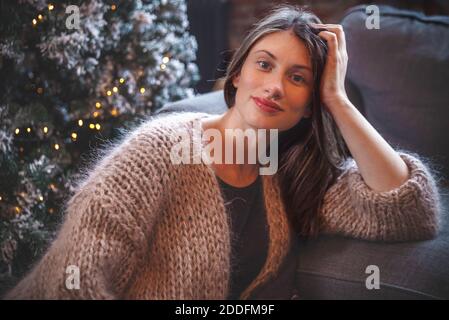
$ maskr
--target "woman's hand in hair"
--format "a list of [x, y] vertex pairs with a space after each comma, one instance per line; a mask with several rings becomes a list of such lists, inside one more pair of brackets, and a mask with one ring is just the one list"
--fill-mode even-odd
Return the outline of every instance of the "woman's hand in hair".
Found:
[[322, 76], [320, 90], [321, 99], [326, 108], [332, 113], [333, 109], [337, 108], [342, 105], [342, 102], [346, 102], [348, 99], [344, 85], [347, 68], [348, 57], [346, 47], [345, 35], [342, 26], [337, 24], [312, 24], [312, 27], [320, 29], [325, 29], [328, 31], [322, 31], [317, 34], [328, 43], [328, 54], [326, 64]]

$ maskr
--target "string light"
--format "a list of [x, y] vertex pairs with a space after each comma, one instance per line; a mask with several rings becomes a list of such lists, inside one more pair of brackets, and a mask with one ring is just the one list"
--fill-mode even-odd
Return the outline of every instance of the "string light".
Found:
[[161, 64], [160, 67], [163, 71], [164, 70], [166, 69], [166, 65], [165, 64]]
[[116, 108], [115, 108], [113, 109], [112, 109], [110, 113], [111, 113], [112, 116], [117, 116], [118, 114], [118, 112]]
[[83, 126], [83, 120], [79, 119], [78, 122], [78, 124], [80, 127]]
[[95, 105], [97, 109], [100, 109], [102, 105], [101, 104], [100, 102], [96, 102]]
[[54, 211], [54, 209], [53, 208], [50, 208], [49, 207], [48, 212], [52, 214]]
[[46, 135], [48, 132], [48, 127], [46, 126], [43, 128], [43, 131]]
[[35, 19], [34, 20], [33, 18], [32, 23], [34, 27], [37, 23], [37, 20]]
[[2, 197], [0, 195], [0, 201], [2, 201]]
[[166, 56], [164, 57], [163, 57], [162, 61], [164, 64], [168, 63], [170, 59], [168, 59], [170, 58]]
[[116, 6], [114, 3], [112, 6], [111, 4], [111, 10], [114, 11], [115, 11], [117, 7]]
[[125, 81], [125, 79], [124, 78], [120, 78], [119, 81], [122, 85]]
[[54, 146], [55, 150], [59, 150], [60, 147], [59, 144], [55, 144]]
[[72, 139], [75, 140], [77, 139], [77, 133], [73, 132], [71, 135]]
[[142, 87], [141, 89], [140, 87], [140, 93], [143, 94], [144, 94], [145, 90], [146, 89]]
[[118, 88], [117, 87], [113, 87], [113, 89], [112, 89], [114, 93], [118, 92]]
[[21, 213], [21, 208], [17, 206], [15, 208], [16, 213], [19, 214]]
[[48, 10], [51, 11], [54, 9], [54, 5], [53, 4], [49, 4], [48, 6]]
[[43, 17], [40, 13], [38, 16], [39, 21], [40, 20], [44, 19], [43, 18]]
[[29, 126], [27, 129], [28, 134], [29, 133], [31, 132], [31, 128]]
[[95, 126], [97, 130], [100, 130], [101, 128], [100, 124], [97, 123]]
[[20, 132], [20, 129], [18, 128], [15, 129], [15, 133], [17, 136]]
[[39, 196], [39, 200], [42, 202], [44, 199], [42, 196]]
[[93, 116], [94, 118], [98, 117], [99, 113], [100, 112], [95, 111], [94, 113], [93, 111]]
[[94, 129], [95, 127], [96, 126], [92, 123], [90, 123], [89, 126], [90, 129]]
[[109, 90], [105, 93], [109, 96], [113, 95], [111, 94], [113, 93]]

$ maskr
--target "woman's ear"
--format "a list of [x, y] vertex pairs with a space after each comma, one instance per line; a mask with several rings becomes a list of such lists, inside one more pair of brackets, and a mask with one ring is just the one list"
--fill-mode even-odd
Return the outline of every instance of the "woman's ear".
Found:
[[235, 88], [238, 88], [239, 78], [240, 80], [240, 73], [234, 77], [232, 81], [233, 84]]

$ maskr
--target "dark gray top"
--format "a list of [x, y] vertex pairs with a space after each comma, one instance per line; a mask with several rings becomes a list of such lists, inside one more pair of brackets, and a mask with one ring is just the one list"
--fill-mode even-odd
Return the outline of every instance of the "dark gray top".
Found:
[[[269, 237], [261, 176], [259, 176], [254, 183], [246, 187], [240, 188], [229, 185], [217, 176], [225, 202], [226, 209], [230, 217], [231, 229], [231, 269], [230, 288], [228, 299], [238, 299], [240, 295], [243, 291], [260, 272], [267, 257]], [[294, 291], [297, 249], [296, 242], [292, 247], [292, 249], [280, 268], [278, 276], [258, 290], [251, 298], [254, 299], [290, 299], [295, 292]]]

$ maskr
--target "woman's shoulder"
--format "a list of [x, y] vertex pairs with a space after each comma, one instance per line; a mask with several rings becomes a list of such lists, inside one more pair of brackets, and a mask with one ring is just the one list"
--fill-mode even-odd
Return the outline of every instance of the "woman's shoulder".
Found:
[[129, 142], [139, 142], [139, 139], [149, 139], [154, 142], [157, 142], [157, 147], [170, 147], [175, 143], [179, 142], [179, 137], [186, 134], [191, 135], [199, 123], [197, 120], [210, 115], [206, 113], [190, 112], [175, 112], [171, 113], [165, 113], [153, 115], [145, 119], [132, 130], [124, 134], [125, 140], [129, 140]]
[[123, 130], [119, 138], [114, 142], [108, 143], [103, 150], [103, 158], [112, 157], [112, 158], [129, 156], [133, 152], [137, 152], [142, 156], [150, 156], [156, 153], [159, 154], [165, 152], [169, 152], [171, 147], [175, 144], [184, 133], [191, 134], [196, 120], [206, 115], [205, 113], [185, 112], [175, 112], [177, 113], [159, 114], [150, 116], [134, 126], [134, 128], [127, 131]]
[[79, 179], [75, 184], [75, 190], [92, 183], [96, 184], [100, 181], [113, 181], [122, 179], [122, 177], [143, 177], [156, 174], [163, 176], [170, 164], [170, 153], [173, 146], [179, 139], [183, 132], [192, 132], [188, 129], [193, 127], [196, 120], [207, 114], [188, 112], [176, 112], [178, 113], [163, 114], [151, 116], [141, 121], [130, 130], [121, 130], [120, 137], [113, 141], [105, 142], [94, 154], [91, 161], [83, 168], [79, 174]]
[[165, 139], [167, 135], [178, 134], [179, 132], [192, 127], [196, 123], [194, 121], [210, 115], [206, 113], [192, 112], [172, 112], [170, 113], [166, 113], [154, 114], [142, 119], [130, 130], [123, 130], [122, 137], [133, 137], [137, 135], [151, 135], [152, 137], [163, 136]]

